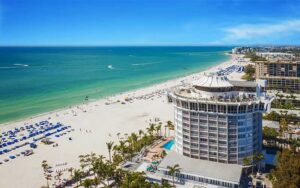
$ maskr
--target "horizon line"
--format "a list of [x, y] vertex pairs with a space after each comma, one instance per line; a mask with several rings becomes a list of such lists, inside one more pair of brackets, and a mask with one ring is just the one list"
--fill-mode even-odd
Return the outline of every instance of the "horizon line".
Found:
[[231, 44], [227, 45], [209, 44], [200, 44], [202, 45], [193, 44], [179, 45], [181, 44], [175, 45], [176, 44], [172, 45], [158, 45], [160, 44], [154, 45], [125, 45], [119, 44], [121, 45], [0, 45], [0, 48], [6, 48], [21, 47], [234, 47], [238, 46], [251, 47], [271, 46], [284, 46], [299, 47], [300, 45], [300, 44], [294, 45], [296, 44]]

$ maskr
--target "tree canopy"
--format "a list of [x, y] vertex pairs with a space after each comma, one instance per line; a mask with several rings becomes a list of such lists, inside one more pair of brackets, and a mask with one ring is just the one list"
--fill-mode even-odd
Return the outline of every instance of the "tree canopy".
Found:
[[270, 177], [271, 180], [274, 188], [280, 188], [284, 187], [289, 188], [295, 188], [299, 187], [300, 183], [300, 153], [295, 152], [290, 150], [284, 150], [278, 154], [277, 159], [278, 159], [278, 163], [275, 169], [271, 172]]

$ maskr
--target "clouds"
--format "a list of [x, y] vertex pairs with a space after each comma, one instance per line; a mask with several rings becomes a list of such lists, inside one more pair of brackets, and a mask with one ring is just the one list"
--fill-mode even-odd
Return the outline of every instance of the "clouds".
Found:
[[300, 19], [293, 19], [275, 23], [267, 23], [249, 24], [245, 24], [229, 27], [222, 30], [226, 33], [222, 40], [218, 42], [225, 43], [237, 43], [250, 42], [262, 41], [262, 43], [267, 40], [278, 39], [280, 39], [284, 37], [288, 37], [292, 35], [299, 34], [300, 32]]

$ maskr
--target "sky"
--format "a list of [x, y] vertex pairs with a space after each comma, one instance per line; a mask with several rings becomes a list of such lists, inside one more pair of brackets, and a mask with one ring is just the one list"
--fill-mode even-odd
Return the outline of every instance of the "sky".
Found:
[[300, 45], [300, 0], [173, 0], [0, 0], [0, 46], [76, 46], [85, 45], [89, 46], [156, 45]]

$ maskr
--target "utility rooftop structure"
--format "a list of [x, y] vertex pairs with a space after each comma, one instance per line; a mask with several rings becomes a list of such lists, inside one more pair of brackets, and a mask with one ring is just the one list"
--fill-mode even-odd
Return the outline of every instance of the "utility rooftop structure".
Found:
[[209, 187], [231, 187], [233, 188], [238, 187], [241, 178], [242, 170], [242, 166], [235, 164], [226, 164], [213, 162], [205, 160], [199, 160], [190, 158], [179, 154], [178, 152], [170, 151], [164, 159], [159, 165], [158, 167], [163, 174], [163, 175], [168, 176], [168, 166], [173, 166], [177, 164], [180, 166], [181, 170], [180, 174], [176, 173], [179, 179], [187, 179], [194, 182], [198, 182], [204, 186], [202, 187], [208, 187], [203, 185], [211, 184]]
[[251, 156], [253, 153], [261, 151], [262, 133], [262, 112], [267, 111], [270, 107], [270, 99], [265, 94], [264, 89], [266, 84], [262, 79], [256, 82], [236, 81], [231, 81], [225, 76], [219, 76], [215, 74], [205, 74], [199, 79], [192, 83], [191, 86], [177, 89], [168, 94], [168, 98], [169, 102], [173, 102], [175, 110], [175, 143], [177, 152], [185, 156], [192, 158], [206, 160], [223, 163], [241, 164], [244, 157]]

